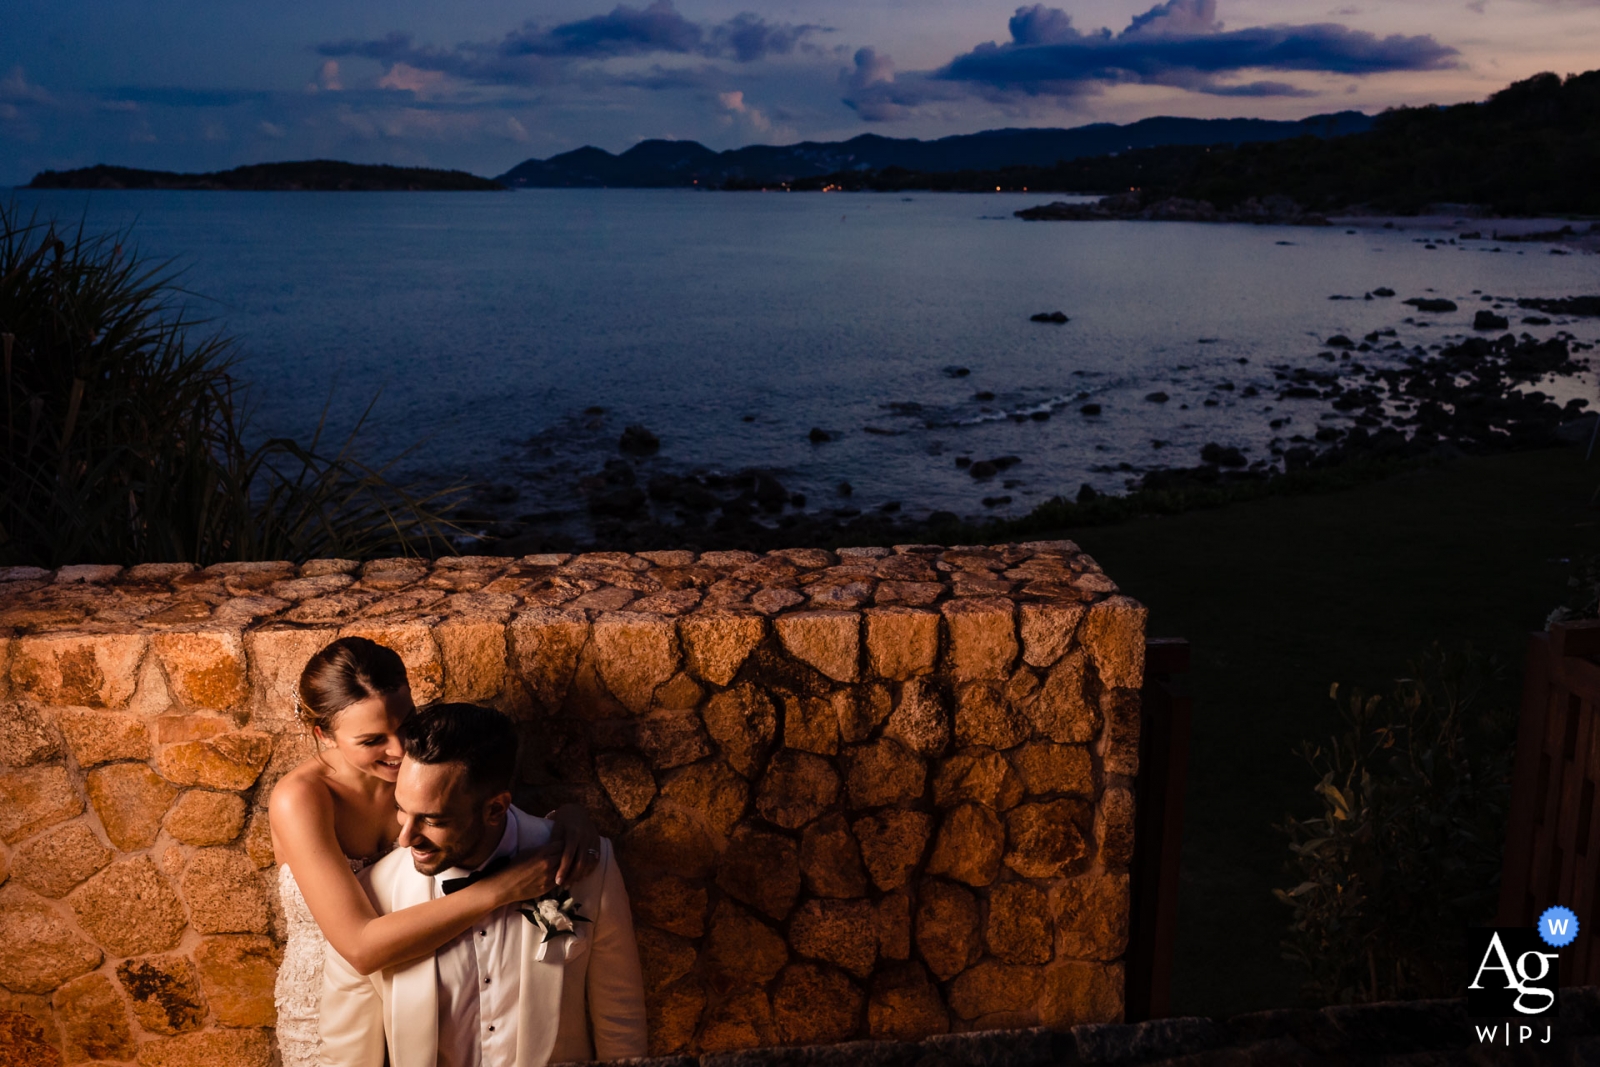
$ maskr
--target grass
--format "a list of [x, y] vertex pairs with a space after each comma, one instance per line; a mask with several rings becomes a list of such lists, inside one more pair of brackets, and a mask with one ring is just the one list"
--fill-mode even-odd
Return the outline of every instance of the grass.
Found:
[[1519, 683], [1524, 638], [1565, 595], [1570, 560], [1599, 551], [1600, 512], [1588, 508], [1600, 464], [1585, 465], [1579, 448], [1462, 459], [1418, 468], [1389, 479], [1321, 495], [1279, 496], [1219, 508], [1083, 528], [1064, 528], [1131, 594], [1150, 606], [1152, 635], [1189, 637], [1193, 645], [1194, 732], [1186, 806], [1179, 925], [1172, 1000], [1174, 1013], [1221, 1015], [1297, 1003], [1302, 972], [1279, 957], [1289, 911], [1270, 896], [1273, 887], [1287, 884], [1285, 838], [1271, 826], [1291, 810], [1302, 815], [1315, 811], [1314, 775], [1292, 751], [1305, 738], [1323, 738], [1337, 728], [1328, 685], [1335, 680], [1379, 689], [1403, 673], [1406, 663], [1437, 640], [1449, 646], [1467, 643], [1509, 659], [1511, 687]]

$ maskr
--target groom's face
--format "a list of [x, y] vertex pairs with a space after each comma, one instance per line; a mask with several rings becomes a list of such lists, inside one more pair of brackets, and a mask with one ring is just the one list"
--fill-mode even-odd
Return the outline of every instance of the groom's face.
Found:
[[428, 877], [453, 867], [473, 868], [487, 859], [499, 842], [510, 800], [509, 793], [487, 796], [468, 781], [464, 763], [425, 764], [407, 757], [401, 762], [395, 786], [395, 798], [402, 824], [398, 844], [410, 850], [415, 869]]

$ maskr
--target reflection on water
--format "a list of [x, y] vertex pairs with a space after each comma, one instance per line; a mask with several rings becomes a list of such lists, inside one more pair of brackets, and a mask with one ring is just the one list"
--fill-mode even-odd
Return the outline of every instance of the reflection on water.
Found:
[[[816, 505], [834, 505], [837, 482], [851, 482], [855, 507], [901, 501], [906, 512], [1017, 513], [1084, 482], [1111, 491], [1148, 466], [1192, 465], [1208, 441], [1240, 446], [1263, 460], [1273, 439], [1315, 430], [1325, 406], [1311, 400], [1280, 400], [1272, 366], [1329, 370], [1321, 340], [1393, 328], [1403, 348], [1362, 355], [1372, 367], [1469, 329], [1482, 297], [1566, 295], [1600, 289], [1594, 256], [1549, 256], [1545, 247], [1421, 241], [1432, 232], [1140, 223], [1022, 223], [1009, 216], [1039, 196], [726, 194], [644, 190], [546, 190], [501, 194], [17, 193], [22, 205], [98, 226], [133, 224], [142, 249], [188, 263], [187, 286], [217, 302], [209, 310], [242, 340], [258, 432], [309, 434], [332, 391], [334, 424], [348, 425], [381, 389], [368, 436], [383, 454], [426, 440], [406, 462], [425, 474], [495, 482], [506, 513], [552, 513], [574, 508], [576, 482], [615, 456], [623, 426], [643, 423], [662, 439], [641, 476], [761, 467]], [[1513, 307], [1513, 328], [1544, 336], [1564, 328], [1594, 341], [1594, 319], [1522, 327]], [[1399, 300], [1436, 294], [1459, 302], [1457, 313], [1419, 314]], [[1003, 456], [1021, 457], [992, 479], [973, 479], [972, 464]], [[1069, 323], [1033, 322], [1030, 315], [1061, 310]], [[1379, 286], [1397, 290], [1395, 299], [1362, 299]]]

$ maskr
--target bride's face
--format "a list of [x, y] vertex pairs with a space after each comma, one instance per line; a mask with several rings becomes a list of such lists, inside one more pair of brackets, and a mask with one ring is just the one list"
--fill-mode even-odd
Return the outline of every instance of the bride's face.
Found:
[[396, 733], [400, 725], [415, 709], [409, 689], [405, 688], [396, 692], [366, 699], [349, 705], [339, 713], [333, 724], [332, 738], [321, 735], [332, 744], [349, 766], [358, 771], [391, 782], [396, 780], [404, 750]]

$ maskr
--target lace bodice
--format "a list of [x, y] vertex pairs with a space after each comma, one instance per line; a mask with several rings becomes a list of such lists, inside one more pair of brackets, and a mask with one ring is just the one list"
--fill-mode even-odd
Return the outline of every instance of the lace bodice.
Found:
[[[287, 933], [284, 954], [275, 984], [276, 1030], [283, 1067], [320, 1067], [318, 1021], [320, 1009], [325, 938], [312, 916], [289, 866], [285, 864], [280, 867], [279, 886]], [[353, 874], [362, 871], [371, 860], [348, 858]]]

